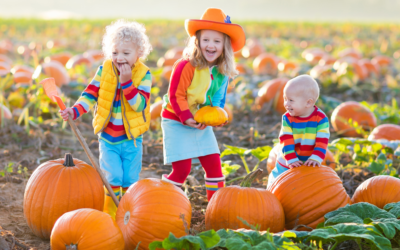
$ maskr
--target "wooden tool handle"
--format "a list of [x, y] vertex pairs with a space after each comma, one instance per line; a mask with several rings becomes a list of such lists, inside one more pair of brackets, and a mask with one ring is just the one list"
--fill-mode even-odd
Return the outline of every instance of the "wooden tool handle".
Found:
[[118, 207], [119, 203], [119, 201], [115, 195], [110, 185], [106, 179], [104, 175], [99, 166], [99, 164], [97, 160], [92, 153], [87, 144], [85, 140], [77, 127], [75, 123], [72, 119], [70, 115], [68, 118], [68, 122], [83, 148], [89, 159], [93, 167], [96, 169], [100, 176], [105, 186], [113, 200], [117, 207]]

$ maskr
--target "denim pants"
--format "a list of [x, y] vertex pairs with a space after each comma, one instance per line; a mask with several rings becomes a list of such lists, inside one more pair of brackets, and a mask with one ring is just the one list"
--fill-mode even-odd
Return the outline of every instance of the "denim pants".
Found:
[[128, 187], [139, 180], [139, 174], [141, 170], [142, 162], [142, 143], [143, 137], [138, 137], [140, 138], [136, 138], [136, 148], [133, 140], [126, 141], [122, 143], [114, 145], [107, 142], [101, 139], [99, 140], [100, 156], [100, 166], [107, 180], [111, 186], [121, 186], [124, 188]]

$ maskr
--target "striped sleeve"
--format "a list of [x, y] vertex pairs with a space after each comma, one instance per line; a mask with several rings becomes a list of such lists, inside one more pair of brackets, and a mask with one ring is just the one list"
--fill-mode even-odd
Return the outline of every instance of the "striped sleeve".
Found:
[[330, 135], [329, 128], [329, 123], [328, 119], [325, 114], [321, 111], [318, 112], [319, 120], [317, 126], [317, 132], [315, 142], [315, 146], [312, 154], [309, 159], [316, 161], [320, 163], [324, 160], [327, 148]]
[[282, 155], [287, 162], [287, 164], [290, 164], [299, 160], [295, 151], [295, 142], [293, 137], [293, 133], [290, 121], [286, 114], [285, 113], [282, 117], [282, 125], [281, 130], [279, 136], [280, 143], [283, 145], [282, 150]]
[[82, 93], [80, 97], [77, 101], [72, 108], [74, 112], [74, 120], [80, 117], [81, 115], [90, 111], [96, 103], [98, 98], [98, 94], [100, 86], [100, 83], [103, 66], [100, 66], [97, 71], [94, 77], [90, 83]]
[[192, 81], [194, 73], [194, 67], [188, 62], [190, 61], [182, 60], [177, 62], [173, 72], [171, 78], [170, 86], [168, 90], [168, 94], [170, 103], [174, 112], [179, 118], [182, 123], [183, 123], [188, 119], [193, 117], [192, 113], [190, 112], [189, 107], [187, 100], [187, 92], [186, 92]]
[[229, 77], [226, 76], [221, 86], [218, 90], [214, 95], [212, 99], [212, 102], [214, 106], [218, 106], [219, 107], [224, 108], [226, 100], [226, 97], [228, 84], [229, 80], [228, 82]]
[[146, 108], [148, 100], [149, 100], [150, 96], [151, 85], [152, 83], [150, 71], [147, 71], [146, 75], [142, 78], [141, 82], [137, 88], [133, 85], [132, 80], [130, 80], [127, 82], [121, 84], [122, 89], [125, 97], [132, 108], [135, 112], [140, 112], [144, 110]]

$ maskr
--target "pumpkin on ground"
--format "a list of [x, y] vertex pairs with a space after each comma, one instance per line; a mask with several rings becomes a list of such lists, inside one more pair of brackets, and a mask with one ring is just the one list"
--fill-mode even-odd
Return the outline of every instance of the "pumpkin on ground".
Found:
[[169, 233], [173, 233], [178, 238], [187, 234], [185, 228], [189, 229], [191, 220], [191, 205], [186, 195], [181, 189], [170, 183], [159, 179], [150, 178], [148, 179], [143, 179], [131, 185], [121, 200], [117, 210], [116, 221], [123, 234], [125, 242], [125, 249], [135, 249], [140, 241], [139, 249], [148, 249], [149, 244], [154, 241], [161, 241], [168, 237]]
[[283, 208], [279, 201], [271, 192], [264, 189], [250, 187], [252, 182], [262, 170], [258, 168], [257, 172], [252, 173], [247, 176], [240, 186], [230, 186], [219, 189], [213, 196], [209, 202], [206, 210], [205, 221], [206, 230], [214, 229], [216, 231], [220, 229], [233, 229], [245, 228], [250, 229], [250, 227], [237, 218], [240, 217], [246, 221], [251, 225], [258, 225], [260, 226], [259, 230], [265, 230], [269, 229], [269, 232], [276, 233], [284, 230], [285, 218]]
[[159, 129], [161, 127], [160, 120], [162, 108], [163, 102], [163, 100], [161, 100], [154, 103], [150, 106], [150, 113], [151, 115], [150, 128], [153, 130]]
[[[351, 201], [344, 188], [341, 180], [334, 170], [328, 167], [316, 167], [303, 166], [291, 169], [278, 176], [274, 183], [266, 189], [272, 192], [280, 201], [285, 213], [285, 229], [288, 230], [294, 229], [297, 225], [305, 225], [314, 229], [320, 223], [324, 221], [324, 215], [329, 212], [333, 211], [350, 203]], [[296, 230], [309, 230], [309, 229], [300, 228]]]
[[73, 55], [67, 52], [64, 52], [62, 53], [55, 54], [45, 58], [44, 61], [46, 63], [47, 63], [51, 61], [56, 61], [60, 62], [64, 67], [72, 56]]
[[[278, 159], [279, 151], [283, 150], [282, 149], [282, 145], [280, 144], [276, 144], [270, 152], [267, 161], [267, 167], [268, 173], [272, 173], [270, 172], [275, 168], [276, 164], [276, 162]], [[328, 149], [326, 151], [325, 157], [321, 164], [321, 165], [330, 167], [331, 168], [334, 170], [335, 170], [336, 166], [333, 153]]]
[[253, 69], [255, 74], [263, 74], [276, 75], [278, 70], [278, 65], [280, 61], [280, 59], [273, 54], [269, 53], [262, 53], [254, 59], [253, 64]]
[[86, 249], [107, 250], [111, 249], [116, 250], [123, 250], [125, 246], [122, 233], [115, 221], [106, 213], [94, 209], [86, 208], [82, 208], [64, 214], [57, 220], [51, 233], [50, 241], [51, 249], [54, 250], [65, 250], [67, 246], [71, 249]]
[[41, 65], [42, 69], [42, 72], [46, 75], [55, 79], [55, 82], [58, 87], [65, 84], [69, 83], [70, 79], [70, 78], [67, 71], [63, 65], [60, 62], [56, 61], [49, 61], [51, 62], [44, 63]]
[[370, 130], [376, 127], [377, 123], [375, 115], [370, 110], [363, 106], [359, 103], [354, 101], [349, 101], [341, 104], [334, 109], [332, 113], [331, 120], [332, 125], [335, 131], [340, 133], [340, 135], [351, 137], [361, 137], [361, 134], [357, 133], [356, 129], [348, 124], [348, 120], [351, 119], [356, 122], [360, 125], [366, 130]]
[[374, 140], [385, 139], [390, 141], [395, 140], [400, 140], [400, 127], [399, 125], [391, 124], [381, 124], [373, 129], [368, 138], [368, 140]]
[[25, 190], [23, 206], [24, 210], [24, 216], [28, 225], [34, 234], [43, 239], [49, 239], [53, 227], [57, 219], [62, 215], [67, 212], [81, 208], [93, 208], [102, 211], [104, 203], [104, 190], [102, 181], [99, 175], [95, 169], [81, 160], [73, 159], [71, 154], [66, 154], [65, 158], [49, 161], [42, 164], [35, 170], [29, 179]]
[[285, 86], [289, 79], [285, 77], [280, 77], [282, 78], [278, 78], [264, 82], [262, 86], [259, 90], [258, 93], [258, 97], [257, 97], [255, 102], [258, 109], [262, 109], [262, 108], [265, 103], [269, 103], [271, 102], [273, 109], [275, 109], [278, 113], [283, 114], [287, 111], [284, 107], [283, 92]]
[[376, 206], [382, 209], [387, 204], [396, 202], [400, 202], [400, 179], [391, 176], [383, 175], [378, 175], [380, 176], [375, 176], [366, 180], [359, 186], [357, 188], [352, 198], [352, 203], [367, 202]]
[[362, 58], [362, 53], [357, 50], [353, 48], [346, 48], [344, 49], [338, 53], [338, 55], [340, 58], [347, 57], [351, 57], [358, 60]]
[[67, 63], [66, 66], [67, 69], [71, 69], [79, 65], [87, 65], [85, 66], [90, 67], [93, 65], [94, 61], [94, 59], [90, 56], [85, 57], [83, 54], [79, 54], [70, 58]]
[[241, 55], [245, 58], [253, 58], [258, 56], [265, 51], [265, 50], [262, 44], [258, 39], [254, 38], [248, 38], [246, 42], [246, 45], [242, 48], [241, 53]]
[[212, 106], [205, 106], [199, 109], [196, 113], [194, 117], [194, 119], [196, 122], [204, 124], [208, 126], [218, 126], [223, 124], [227, 122], [228, 120], [228, 116], [227, 112], [223, 109], [217, 106], [213, 106], [212, 102], [210, 97], [209, 97], [211, 105]]

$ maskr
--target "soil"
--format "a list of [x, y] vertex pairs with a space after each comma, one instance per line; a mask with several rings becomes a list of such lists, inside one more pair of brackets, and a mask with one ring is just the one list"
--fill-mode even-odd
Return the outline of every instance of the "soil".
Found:
[[[76, 158], [90, 163], [78, 141], [67, 126], [64, 130], [61, 125], [50, 120], [36, 127], [32, 127], [28, 133], [22, 127], [10, 124], [0, 129], [0, 142], [8, 142], [0, 144], [0, 172], [8, 167], [10, 162], [14, 163], [11, 167], [14, 171], [5, 171], [5, 177], [0, 177], [0, 249], [50, 249], [49, 240], [42, 240], [33, 234], [25, 221], [23, 213], [23, 201], [25, 186], [31, 173], [42, 163], [49, 160], [63, 157], [65, 153], [71, 153]], [[280, 128], [280, 116], [276, 114], [267, 115], [249, 110], [234, 111], [234, 122], [224, 127], [214, 129], [220, 148], [221, 152], [225, 149], [224, 144], [249, 148], [268, 145], [273, 146], [272, 139], [277, 138]], [[192, 234], [205, 230], [204, 217], [207, 202], [204, 184], [204, 173], [200, 166], [193, 166], [192, 171], [183, 187], [191, 202], [193, 209], [191, 229]], [[171, 172], [171, 166], [163, 165], [162, 144], [162, 134], [160, 129], [144, 134], [143, 165], [140, 178], [160, 178], [162, 174]], [[338, 173], [344, 181], [344, 186], [351, 196], [356, 187], [364, 180], [372, 175], [364, 170], [356, 172], [347, 170]], [[97, 137], [93, 133], [90, 123], [77, 121], [77, 125], [85, 138], [94, 155], [98, 157], [99, 153]], [[266, 187], [267, 179], [266, 160], [260, 164], [260, 168], [264, 171], [263, 176], [256, 181], [253, 186], [262, 188]], [[235, 164], [243, 165], [238, 156], [231, 155], [223, 157], [223, 161], [230, 160]], [[258, 161], [255, 157], [249, 156], [245, 158], [251, 169]], [[245, 170], [242, 166], [230, 179], [241, 176], [245, 174]], [[231, 184], [239, 184], [239, 180]]]

